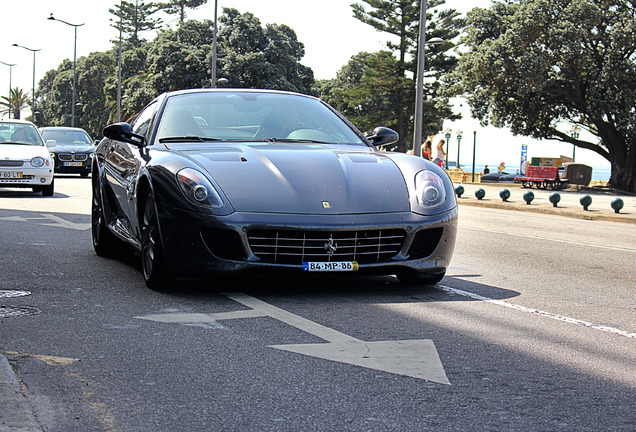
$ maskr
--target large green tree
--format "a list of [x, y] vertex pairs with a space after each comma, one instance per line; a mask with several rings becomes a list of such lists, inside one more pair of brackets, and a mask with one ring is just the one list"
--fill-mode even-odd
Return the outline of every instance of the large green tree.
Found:
[[[183, 23], [176, 29], [164, 29], [153, 41], [140, 43], [138, 47], [131, 43], [124, 44], [122, 54], [121, 119], [131, 120], [153, 98], [162, 92], [180, 89], [210, 87], [213, 37], [212, 22], [191, 20]], [[310, 93], [314, 83], [313, 72], [299, 61], [304, 55], [304, 45], [298, 41], [295, 32], [285, 25], [268, 25], [264, 28], [257, 18], [247, 13], [242, 15], [233, 9], [228, 9], [222, 17], [218, 40], [219, 50], [219, 76], [227, 79], [231, 87], [279, 89]], [[88, 131], [92, 136], [100, 137], [104, 126], [115, 120], [117, 109], [117, 94], [118, 48], [106, 52], [96, 52], [77, 60], [77, 90], [76, 125]], [[64, 60], [57, 69], [48, 71], [40, 82], [37, 106], [42, 109], [41, 125], [68, 125], [70, 121], [72, 90], [72, 61]]]
[[[557, 139], [592, 151], [609, 160], [612, 169], [610, 183], [613, 187], [636, 193], [636, 2], [626, 0], [508, 0], [494, 3], [489, 9], [476, 9], [469, 14], [467, 35], [464, 41], [467, 47], [450, 81], [451, 94], [466, 96], [474, 116], [486, 124], [510, 128], [513, 133], [541, 139]], [[599, 140], [593, 142], [574, 138], [568, 131], [574, 124], [583, 127]]]
[[[381, 107], [392, 104], [396, 107], [390, 117], [382, 119], [384, 124], [393, 124], [400, 136], [397, 149], [402, 152], [411, 147], [415, 100], [415, 82], [413, 78], [417, 71], [417, 43], [419, 28], [421, 0], [366, 0], [352, 5], [354, 17], [378, 30], [393, 35], [397, 42], [387, 42], [387, 49], [397, 57], [391, 67], [387, 68], [386, 58], [377, 65], [394, 74], [393, 77], [384, 76], [386, 82], [399, 81], [393, 91], [379, 95], [369, 83], [383, 79], [367, 63], [364, 72], [365, 78], [358, 83], [348, 82], [352, 87], [362, 86], [355, 91], [360, 97], [365, 91], [369, 101], [379, 97], [390, 98], [382, 101], [375, 101], [374, 104]], [[454, 119], [458, 116], [453, 114], [448, 98], [440, 94], [438, 79], [452, 69], [456, 62], [455, 56], [451, 54], [454, 46], [453, 40], [458, 36], [465, 22], [457, 11], [450, 9], [441, 9], [446, 0], [432, 0], [427, 2], [427, 19], [426, 38], [440, 37], [447, 42], [439, 46], [427, 47], [424, 91], [428, 120], [425, 124], [423, 136], [433, 134], [440, 130], [444, 119]], [[340, 92], [345, 98], [351, 95], [352, 91]], [[336, 82], [334, 86], [339, 87], [340, 83]], [[346, 104], [345, 100], [339, 102]]]
[[159, 3], [159, 8], [169, 14], [175, 14], [179, 16], [179, 23], [181, 24], [185, 22], [186, 14], [186, 9], [194, 9], [206, 3], [209, 0], [170, 0], [166, 2]]
[[123, 43], [128, 44], [133, 47], [140, 47], [146, 40], [140, 36], [142, 32], [158, 29], [162, 22], [160, 18], [154, 18], [151, 16], [162, 8], [159, 4], [152, 2], [147, 3], [142, 0], [125, 1], [125, 0], [114, 6], [108, 10], [115, 17], [111, 19], [111, 26], [115, 28], [119, 31], [121, 27]]
[[313, 71], [299, 62], [304, 55], [304, 45], [300, 42], [292, 29], [284, 25], [268, 24], [264, 29], [259, 19], [250, 13], [241, 14], [236, 9], [224, 8], [219, 27], [219, 78], [227, 78], [229, 87], [258, 88], [265, 88], [294, 91], [308, 94], [312, 92], [314, 81]]

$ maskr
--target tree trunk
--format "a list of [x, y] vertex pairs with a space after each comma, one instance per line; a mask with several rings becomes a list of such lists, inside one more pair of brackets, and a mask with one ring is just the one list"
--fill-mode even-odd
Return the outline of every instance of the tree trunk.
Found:
[[632, 193], [636, 193], [636, 150], [631, 150], [625, 159], [614, 157], [611, 163], [611, 174], [609, 184], [610, 187], [623, 191]]

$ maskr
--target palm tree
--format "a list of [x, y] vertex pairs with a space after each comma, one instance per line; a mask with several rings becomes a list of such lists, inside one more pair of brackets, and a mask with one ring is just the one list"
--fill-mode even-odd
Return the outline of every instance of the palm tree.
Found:
[[20, 119], [21, 110], [27, 107], [29, 102], [28, 94], [24, 92], [24, 90], [17, 87], [13, 89], [10, 89], [10, 93], [9, 97], [3, 96], [1, 97], [2, 101], [0, 101], [0, 114], [5, 115], [7, 112], [10, 116], [13, 112], [13, 119]]

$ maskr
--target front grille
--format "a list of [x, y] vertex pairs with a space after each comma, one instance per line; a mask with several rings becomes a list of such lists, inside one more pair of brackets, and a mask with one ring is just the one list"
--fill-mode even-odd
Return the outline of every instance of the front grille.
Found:
[[12, 184], [27, 183], [28, 183], [36, 177], [33, 175], [23, 175], [22, 178], [18, 179], [12, 179], [0, 178], [0, 183]]
[[3, 167], [22, 167], [24, 164], [24, 162], [20, 160], [0, 160], [0, 166]]
[[87, 160], [88, 156], [87, 154], [83, 154], [59, 153], [57, 156], [59, 160], [66, 162], [71, 161], [83, 161]]
[[260, 229], [248, 231], [248, 239], [251, 250], [257, 257], [266, 262], [273, 263], [300, 265], [304, 262], [320, 262], [355, 261], [361, 264], [379, 263], [387, 261], [400, 252], [405, 239], [406, 233], [401, 229], [346, 231], [309, 231]]

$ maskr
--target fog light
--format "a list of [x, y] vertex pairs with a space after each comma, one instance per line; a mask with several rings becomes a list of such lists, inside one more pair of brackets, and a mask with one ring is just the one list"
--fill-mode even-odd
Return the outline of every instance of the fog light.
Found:
[[46, 178], [40, 178], [40, 182], [42, 183], [46, 183]]

